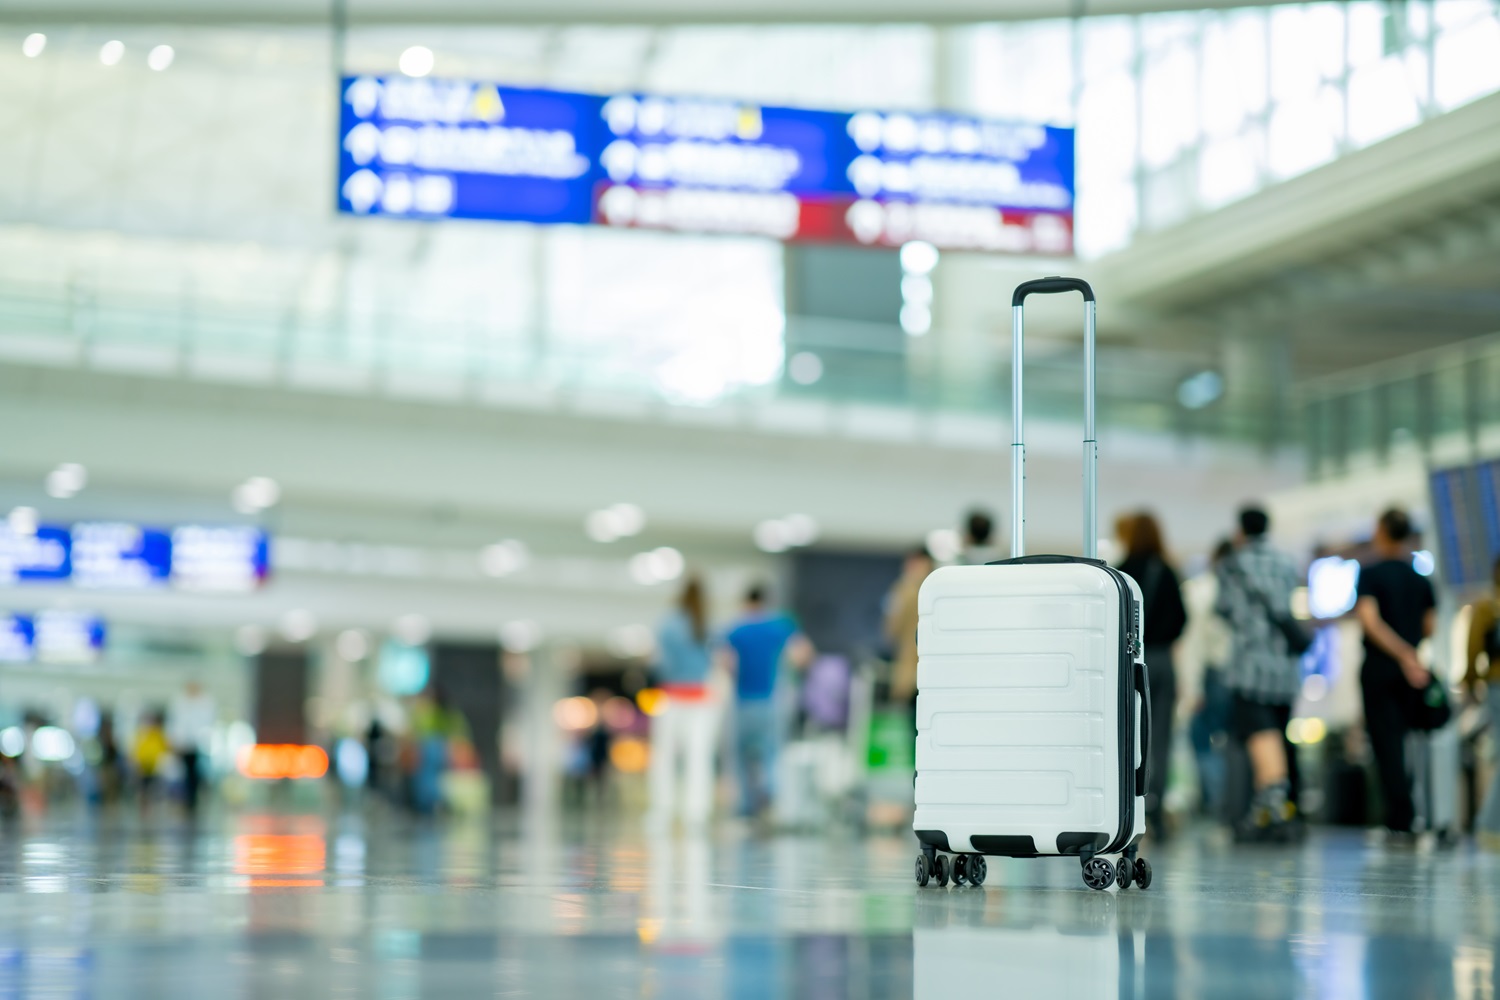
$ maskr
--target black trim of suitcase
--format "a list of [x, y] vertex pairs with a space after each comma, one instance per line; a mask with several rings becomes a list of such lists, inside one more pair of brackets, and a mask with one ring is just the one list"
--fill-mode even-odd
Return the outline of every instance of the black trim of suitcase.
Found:
[[[1130, 623], [1121, 630], [1119, 719], [1117, 729], [1120, 734], [1120, 823], [1115, 837], [1098, 846], [1105, 834], [1065, 832], [1058, 834], [1055, 855], [1076, 856], [1084, 853], [1109, 854], [1126, 850], [1135, 843], [1135, 799], [1144, 789], [1136, 789], [1135, 747], [1138, 738], [1135, 705], [1136, 645], [1133, 641], [1137, 620], [1135, 601], [1126, 575], [1102, 560], [1055, 554], [1041, 554], [989, 562], [984, 565], [1067, 564], [1080, 563], [1098, 566], [1114, 581], [1120, 596], [1121, 621]], [[950, 853], [974, 853], [993, 856], [1042, 857], [1031, 835], [971, 835], [972, 852], [953, 852], [946, 831], [920, 830], [914, 832], [923, 846]], [[1142, 762], [1149, 759], [1150, 747], [1142, 745]], [[1149, 688], [1140, 710], [1148, 712]]]

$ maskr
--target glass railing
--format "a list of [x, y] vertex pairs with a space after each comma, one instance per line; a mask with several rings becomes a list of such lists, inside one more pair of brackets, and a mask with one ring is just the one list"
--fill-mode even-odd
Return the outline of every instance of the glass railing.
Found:
[[[1008, 331], [934, 330], [921, 337], [906, 336], [898, 326], [791, 316], [766, 344], [706, 330], [688, 347], [643, 336], [586, 337], [575, 331], [529, 331], [390, 314], [352, 318], [246, 302], [213, 304], [73, 290], [59, 295], [0, 285], [0, 359], [221, 381], [400, 395], [412, 394], [457, 404], [502, 400], [509, 394], [551, 397], [560, 407], [595, 396], [632, 399], [651, 405], [760, 406], [782, 403], [898, 408], [918, 415], [948, 413], [1009, 419], [1010, 375]], [[1264, 441], [1282, 422], [1269, 413], [1221, 404], [1194, 411], [1178, 401], [1182, 382], [1204, 366], [1191, 355], [1102, 344], [1097, 357], [1100, 425], [1185, 435], [1211, 435]], [[1081, 413], [1081, 344], [1038, 337], [1028, 344], [1027, 407], [1037, 417], [1073, 422]]]
[[1383, 464], [1398, 452], [1414, 450], [1429, 459], [1436, 450], [1476, 446], [1484, 429], [1500, 423], [1500, 333], [1372, 365], [1307, 383], [1299, 387], [1298, 400], [1310, 474], [1315, 478], [1334, 477], [1358, 466]]

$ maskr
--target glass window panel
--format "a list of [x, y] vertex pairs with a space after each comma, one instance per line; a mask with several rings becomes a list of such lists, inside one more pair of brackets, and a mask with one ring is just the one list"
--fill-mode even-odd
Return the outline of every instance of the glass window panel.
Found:
[[1454, 108], [1485, 94], [1500, 90], [1500, 23], [1492, 16], [1458, 28], [1451, 28], [1441, 33], [1435, 41], [1435, 102], [1444, 110]]
[[1141, 151], [1143, 163], [1149, 167], [1160, 167], [1176, 159], [1182, 150], [1195, 143], [1198, 137], [1198, 121], [1196, 63], [1193, 52], [1186, 45], [1177, 45], [1147, 62], [1142, 79], [1143, 106], [1141, 128]]
[[1469, 24], [1492, 15], [1494, 5], [1486, 0], [1439, 0], [1436, 4], [1435, 17], [1439, 27], [1455, 27]]
[[1362, 67], [1377, 63], [1385, 57], [1384, 44], [1385, 5], [1360, 0], [1349, 4], [1346, 13], [1349, 22], [1348, 59], [1351, 67]]
[[1268, 100], [1268, 71], [1267, 42], [1269, 13], [1264, 9], [1231, 12], [1227, 21], [1229, 32], [1232, 64], [1243, 103], [1248, 113], [1256, 115], [1266, 108]]
[[1408, 37], [1415, 41], [1425, 38], [1432, 27], [1433, 20], [1431, 16], [1430, 4], [1422, 2], [1409, 2], [1405, 4], [1406, 16], [1406, 26]]
[[1436, 370], [1433, 379], [1433, 430], [1435, 435], [1460, 434], [1466, 431], [1465, 410], [1468, 388], [1463, 367], [1455, 366]]
[[1195, 12], [1145, 14], [1140, 18], [1142, 44], [1146, 53], [1151, 56], [1177, 44], [1191, 41], [1197, 33], [1199, 15]]
[[1086, 259], [1096, 258], [1108, 252], [1124, 248], [1129, 243], [1135, 227], [1136, 194], [1134, 184], [1128, 179], [1093, 182], [1086, 186], [1080, 183], [1077, 201], [1075, 227], [1075, 246], [1079, 256]]
[[1136, 145], [1136, 108], [1134, 79], [1128, 74], [1121, 73], [1087, 86], [1080, 98], [1077, 141], [1077, 168], [1081, 188], [1086, 177], [1128, 175], [1133, 171]]
[[975, 29], [972, 43], [969, 103], [977, 113], [998, 118], [1039, 122], [1066, 123], [1072, 121], [1073, 65], [1071, 24], [1066, 21], [1049, 21], [1030, 24], [985, 25]]
[[1420, 120], [1418, 103], [1407, 68], [1402, 59], [1390, 58], [1351, 74], [1349, 85], [1349, 141], [1356, 146], [1364, 146], [1416, 125]]
[[1301, 100], [1280, 105], [1272, 115], [1269, 130], [1269, 171], [1280, 180], [1295, 176], [1333, 159], [1337, 151], [1334, 130], [1329, 126], [1327, 109], [1318, 100]]
[[1206, 134], [1217, 136], [1235, 135], [1244, 126], [1245, 120], [1265, 107], [1266, 69], [1264, 40], [1255, 32], [1261, 23], [1255, 19], [1242, 19], [1240, 29], [1230, 18], [1213, 18], [1203, 29], [1202, 62], [1200, 66], [1200, 119]]
[[[1341, 77], [1344, 67], [1344, 7], [1337, 3], [1319, 3], [1307, 5], [1305, 11], [1304, 27], [1313, 58], [1323, 80], [1331, 80]], [[1408, 6], [1415, 7], [1419, 5], [1414, 3]]]
[[1301, 100], [1315, 92], [1320, 81], [1320, 71], [1316, 45], [1307, 28], [1308, 17], [1301, 8], [1289, 6], [1282, 6], [1271, 9], [1271, 91], [1273, 99], [1279, 102]]
[[1198, 165], [1198, 189], [1200, 202], [1205, 209], [1217, 208], [1253, 193], [1259, 186], [1259, 152], [1249, 136], [1239, 135], [1209, 142], [1200, 151]]
[[780, 245], [772, 241], [560, 228], [548, 233], [547, 308], [552, 319], [549, 349], [566, 369], [565, 376], [605, 384], [648, 384], [669, 397], [688, 402], [708, 402], [739, 387], [769, 383], [779, 374], [783, 349], [782, 262]]
[[681, 27], [664, 31], [642, 88], [664, 93], [729, 97], [795, 106], [874, 107], [927, 107], [934, 97], [934, 29], [922, 26], [903, 25], [856, 28], [836, 26], [758, 27]]
[[1083, 25], [1083, 73], [1086, 81], [1102, 79], [1130, 69], [1134, 62], [1135, 47], [1133, 26], [1130, 19], [1125, 17], [1084, 18]]

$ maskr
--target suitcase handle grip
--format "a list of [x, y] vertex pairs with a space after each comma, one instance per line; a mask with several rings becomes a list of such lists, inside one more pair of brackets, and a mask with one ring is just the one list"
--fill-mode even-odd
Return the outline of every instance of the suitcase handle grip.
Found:
[[1141, 701], [1140, 729], [1141, 763], [1135, 773], [1135, 790], [1137, 795], [1144, 795], [1148, 784], [1151, 734], [1151, 708], [1147, 675], [1144, 662], [1136, 661], [1134, 665], [1134, 690], [1140, 695]]
[[1076, 291], [1081, 293], [1085, 301], [1094, 302], [1095, 298], [1092, 288], [1085, 280], [1073, 277], [1054, 276], [1022, 282], [1013, 293], [1012, 307], [1020, 307], [1029, 294], [1052, 294]]
[[1083, 540], [1083, 557], [1096, 560], [1098, 544], [1097, 508], [1097, 443], [1095, 427], [1096, 364], [1095, 333], [1096, 302], [1092, 288], [1084, 279], [1073, 277], [1052, 276], [1021, 283], [1014, 291], [1012, 301], [1013, 330], [1012, 347], [1012, 500], [1011, 555], [1016, 559], [1025, 555], [1024, 516], [1025, 459], [1023, 393], [1024, 299], [1031, 294], [1051, 294], [1076, 291], [1082, 294], [1085, 308], [1084, 327]]
[[986, 563], [986, 565], [1027, 565], [1050, 564], [1076, 564], [1082, 562], [1090, 563], [1103, 567], [1107, 567], [1107, 563], [1103, 560], [1097, 559], [1083, 559], [1073, 556], [1054, 554], [1038, 554], [1002, 560], [996, 560]]

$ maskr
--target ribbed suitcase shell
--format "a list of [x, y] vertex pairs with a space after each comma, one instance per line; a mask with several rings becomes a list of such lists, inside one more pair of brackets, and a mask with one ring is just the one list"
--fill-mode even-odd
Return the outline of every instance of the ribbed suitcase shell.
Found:
[[[1098, 563], [1081, 561], [1058, 563], [945, 567], [931, 573], [919, 592], [917, 733], [914, 829], [925, 845], [946, 851], [1021, 856], [1117, 852], [1131, 845], [1145, 832], [1143, 789], [1135, 787], [1141, 759], [1141, 702], [1133, 673], [1140, 644], [1140, 592], [1133, 580]], [[1130, 621], [1124, 616], [1121, 586], [1131, 588]]]

